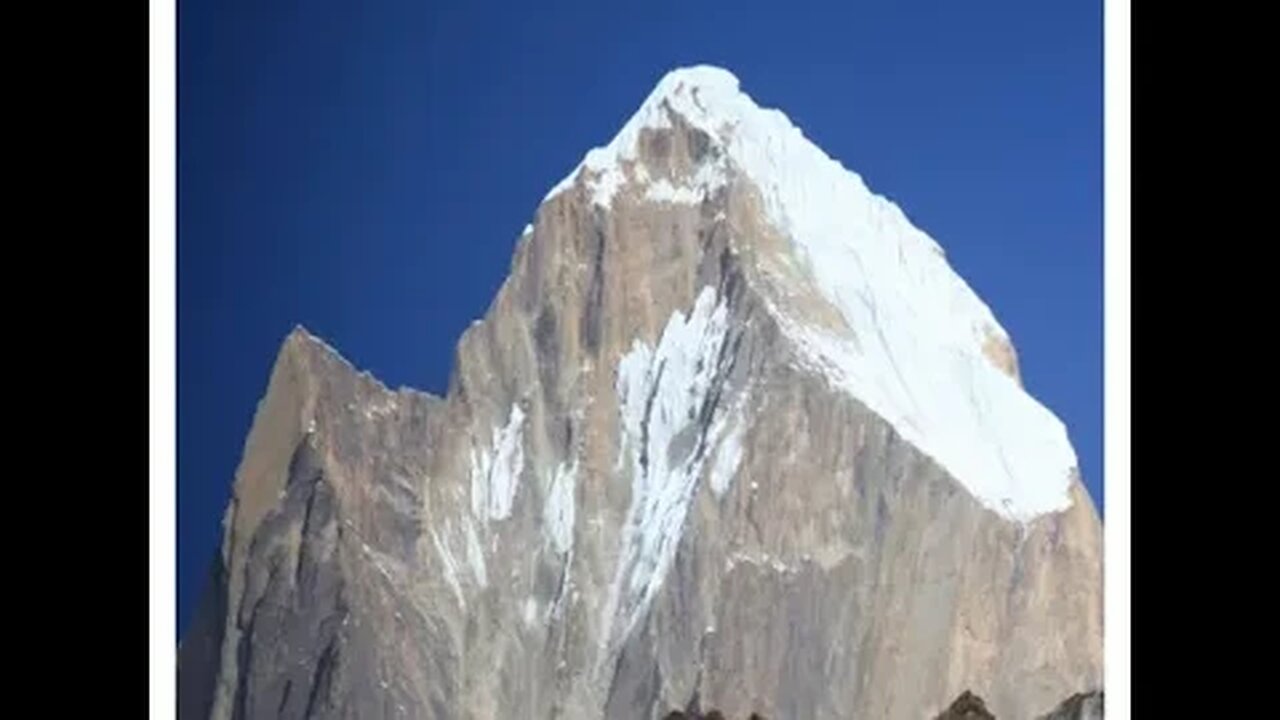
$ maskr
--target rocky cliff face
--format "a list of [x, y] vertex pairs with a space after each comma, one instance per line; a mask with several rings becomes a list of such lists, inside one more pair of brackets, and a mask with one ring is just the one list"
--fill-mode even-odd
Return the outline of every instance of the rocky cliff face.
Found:
[[997, 720], [986, 707], [983, 699], [966, 690], [943, 712], [936, 716], [935, 720]]
[[1101, 528], [1060, 423], [1021, 389], [1013, 346], [985, 306], [949, 268], [940, 249], [897, 210], [811, 144], [779, 112], [757, 108], [725, 71], [693, 67], [668, 74], [611, 145], [596, 150], [546, 198], [517, 244], [510, 275], [485, 315], [462, 336], [446, 397], [386, 388], [300, 328], [285, 340], [245, 447], [208, 596], [180, 650], [180, 705], [183, 718], [658, 718], [697, 699], [732, 718], [932, 718], [964, 689], [977, 690], [998, 718], [1029, 718], [1102, 681]]
[[1104, 696], [1102, 691], [1092, 691], [1085, 693], [1077, 693], [1065, 700], [1054, 710], [1042, 716], [1038, 720], [1101, 720], [1104, 716]]

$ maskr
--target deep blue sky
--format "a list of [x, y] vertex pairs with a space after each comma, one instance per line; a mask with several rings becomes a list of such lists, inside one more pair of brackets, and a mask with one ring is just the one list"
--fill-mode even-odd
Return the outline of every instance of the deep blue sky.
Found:
[[835, 2], [826, 7], [797, 3], [514, 3], [383, 1], [184, 0], [180, 5], [179, 53], [178, 416], [178, 627], [185, 630], [196, 596], [202, 591], [235, 467], [279, 343], [300, 322], [389, 384], [443, 390], [459, 332], [483, 313], [507, 270], [515, 240], [547, 190], [576, 165], [585, 151], [610, 139], [668, 68], [703, 62], [727, 66], [759, 103], [783, 109], [808, 136], [886, 195], [945, 247], [952, 263], [994, 310], [1018, 346], [1026, 387], [1066, 421], [1091, 493], [1102, 500], [1102, 221], [1101, 2]]

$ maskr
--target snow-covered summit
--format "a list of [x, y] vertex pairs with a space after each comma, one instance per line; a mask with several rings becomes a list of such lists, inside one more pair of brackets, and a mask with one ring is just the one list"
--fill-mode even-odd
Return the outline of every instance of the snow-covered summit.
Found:
[[673, 70], [664, 76], [634, 115], [608, 145], [591, 150], [576, 170], [548, 194], [549, 199], [575, 184], [584, 168], [593, 203], [609, 208], [617, 190], [630, 182], [651, 182], [624, 169], [624, 161], [636, 159], [642, 129], [671, 128], [673, 113], [708, 135], [721, 151], [717, 168], [703, 168], [680, 189], [654, 181], [645, 196], [651, 200], [696, 202], [720, 185], [744, 178], [758, 190], [767, 221], [791, 242], [792, 259], [802, 268], [806, 283], [839, 312], [844, 326], [816, 323], [781, 297], [771, 306], [805, 362], [889, 421], [904, 438], [932, 457], [984, 504], [1006, 517], [1023, 521], [1070, 506], [1069, 486], [1077, 461], [1062, 423], [1023, 389], [1016, 378], [1011, 341], [988, 307], [949, 265], [939, 244], [912, 224], [896, 204], [870, 191], [863, 180], [817, 147], [781, 111], [759, 107], [740, 87], [738, 79], [727, 70], [703, 65]]

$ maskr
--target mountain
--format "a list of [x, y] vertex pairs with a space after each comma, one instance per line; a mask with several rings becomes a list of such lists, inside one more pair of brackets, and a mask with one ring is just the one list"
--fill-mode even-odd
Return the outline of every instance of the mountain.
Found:
[[696, 705], [735, 718], [931, 718], [971, 688], [999, 718], [1031, 718], [1102, 682], [1102, 531], [1062, 423], [1022, 388], [1014, 345], [990, 310], [949, 266], [942, 249], [893, 205], [811, 143], [780, 111], [757, 107], [728, 71], [702, 66], [669, 72], [608, 146], [595, 149], [546, 197], [517, 243], [510, 273], [484, 317], [462, 335], [445, 397], [386, 387], [300, 327], [285, 339], [245, 446], [206, 596], [180, 649], [179, 700], [183, 718], [656, 718]]

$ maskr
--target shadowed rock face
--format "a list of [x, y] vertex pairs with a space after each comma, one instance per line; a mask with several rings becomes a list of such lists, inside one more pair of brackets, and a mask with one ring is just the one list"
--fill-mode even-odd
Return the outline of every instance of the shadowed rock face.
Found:
[[[589, 169], [543, 204], [516, 246], [510, 274], [483, 318], [462, 335], [446, 397], [385, 387], [301, 328], [285, 339], [244, 448], [206, 598], [180, 648], [179, 703], [182, 718], [659, 718], [691, 697], [731, 718], [929, 718], [966, 688], [979, 686], [997, 718], [1030, 718], [1077, 690], [1102, 684], [1101, 525], [1077, 477], [1071, 479], [1069, 507], [1014, 523], [980, 503], [943, 468], [802, 356], [776, 310], [823, 317], [824, 305], [779, 280], [792, 267], [785, 240], [763, 215], [761, 188], [729, 167], [724, 181], [694, 201], [672, 201], [635, 181], [620, 184], [606, 208], [594, 201]], [[666, 127], [641, 131], [630, 175], [686, 182], [722, 156], [718, 144], [675, 114]]]
[[1101, 720], [1104, 716], [1104, 695], [1102, 691], [1094, 691], [1086, 693], [1078, 693], [1068, 698], [1052, 711], [1042, 716], [1038, 720]]
[[[1077, 693], [1066, 699], [1051, 712], [1038, 716], [1037, 720], [1103, 720], [1103, 694], [1100, 690], [1086, 693]], [[944, 711], [934, 720], [996, 720], [996, 716], [989, 711], [981, 698], [966, 690]]]
[[995, 716], [988, 711], [982, 699], [966, 690], [943, 712], [937, 716], [935, 720], [995, 720]]

